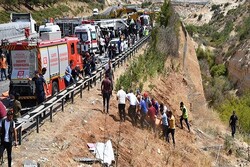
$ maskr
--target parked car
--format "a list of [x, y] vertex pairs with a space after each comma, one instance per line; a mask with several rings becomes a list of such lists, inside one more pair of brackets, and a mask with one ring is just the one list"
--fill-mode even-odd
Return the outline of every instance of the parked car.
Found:
[[99, 10], [96, 8], [94, 8], [93, 11], [93, 16], [95, 16], [99, 15]]

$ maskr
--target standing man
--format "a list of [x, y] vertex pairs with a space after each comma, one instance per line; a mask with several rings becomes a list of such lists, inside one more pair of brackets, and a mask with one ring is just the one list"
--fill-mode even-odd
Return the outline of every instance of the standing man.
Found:
[[106, 111], [108, 115], [109, 111], [109, 104], [110, 96], [112, 92], [112, 87], [110, 79], [109, 81], [109, 77], [106, 73], [105, 78], [102, 82], [101, 85], [101, 91], [103, 98], [103, 111], [105, 114], [105, 107], [106, 105], [107, 109]]
[[151, 102], [150, 101], [148, 111], [148, 115], [150, 119], [150, 124], [153, 130], [154, 133], [156, 130], [156, 122], [155, 124], [156, 120], [156, 110], [153, 106]]
[[147, 105], [145, 101], [145, 97], [142, 97], [141, 101], [140, 102], [140, 111], [141, 119], [140, 117], [141, 128], [144, 129], [145, 120], [148, 110]]
[[171, 133], [174, 146], [175, 146], [175, 137], [174, 139], [175, 131], [175, 118], [172, 113], [172, 111], [168, 111], [167, 117], [168, 116], [169, 127], [167, 133], [167, 140], [169, 143], [169, 133]]
[[48, 91], [48, 87], [44, 78], [42, 74], [41, 76], [37, 70], [35, 72], [35, 77], [31, 78], [33, 79], [29, 78], [27, 79], [31, 80], [35, 82], [35, 91], [38, 104], [40, 104], [45, 101], [46, 97], [45, 96], [44, 86], [46, 87], [46, 91]]
[[0, 59], [0, 63], [1, 75], [1, 79], [3, 82], [3, 76], [4, 74], [6, 81], [7, 79], [6, 70], [8, 65], [7, 64], [6, 57], [2, 52]]
[[129, 100], [130, 104], [128, 111], [128, 114], [132, 121], [132, 125], [135, 126], [136, 126], [137, 122], [137, 117], [136, 110], [137, 104], [139, 104], [138, 100], [137, 99], [132, 90], [131, 89], [129, 94], [127, 94], [127, 99]]
[[0, 155], [0, 159], [2, 158], [4, 150], [6, 149], [7, 151], [8, 162], [8, 166], [11, 167], [12, 155], [12, 143], [14, 139], [14, 144], [16, 147], [17, 143], [17, 133], [15, 127], [15, 122], [13, 120], [13, 113], [10, 111], [8, 111], [7, 116], [7, 118], [1, 121], [3, 122], [0, 123], [1, 133], [1, 140]]
[[21, 116], [21, 112], [20, 112], [22, 108], [21, 104], [19, 100], [19, 95], [20, 97], [19, 93], [14, 94], [16, 95], [11, 95], [14, 97], [13, 108], [13, 119], [16, 123], [18, 117], [19, 119]]
[[123, 89], [123, 87], [122, 85], [120, 89], [117, 93], [118, 107], [120, 119], [121, 123], [123, 121], [125, 122], [126, 117], [125, 108], [126, 97], [126, 93]]
[[[65, 83], [65, 87], [67, 88], [71, 83], [72, 79], [72, 72], [73, 64], [73, 60], [70, 60], [70, 62], [68, 66], [66, 67], [64, 79]], [[69, 95], [67, 95], [65, 99], [67, 100], [65, 101], [69, 100]]]
[[105, 65], [105, 71], [106, 69], [105, 74], [108, 75], [110, 82], [111, 80], [112, 89], [113, 91], [113, 86], [114, 82], [113, 84], [114, 78], [114, 72], [112, 68], [112, 64], [110, 59], [108, 63], [106, 67]]
[[166, 141], [167, 141], [168, 137], [167, 136], [168, 128], [169, 124], [168, 126], [168, 121], [166, 111], [167, 113], [167, 107], [163, 105], [165, 104], [161, 103], [160, 106], [161, 117], [160, 124], [162, 125], [162, 129], [163, 135], [164, 136]]
[[181, 129], [183, 129], [183, 123], [182, 125], [183, 118], [186, 123], [187, 127], [190, 133], [190, 128], [188, 120], [188, 111], [186, 107], [185, 107], [183, 102], [180, 102], [180, 109], [182, 112], [182, 114], [180, 118]]
[[233, 111], [233, 113], [230, 118], [229, 122], [229, 126], [231, 126], [232, 134], [233, 139], [236, 131], [236, 127], [238, 119], [238, 118], [235, 113], [235, 111]]

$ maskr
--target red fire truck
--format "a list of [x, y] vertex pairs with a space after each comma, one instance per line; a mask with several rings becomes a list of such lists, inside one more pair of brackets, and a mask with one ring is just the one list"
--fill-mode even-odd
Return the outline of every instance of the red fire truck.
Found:
[[79, 65], [81, 70], [83, 70], [82, 56], [78, 53], [77, 46], [79, 42], [78, 37], [66, 37], [52, 40], [36, 41], [38, 40], [28, 41], [23, 41], [11, 43], [4, 46], [3, 45], [4, 49], [9, 50], [11, 55], [12, 66], [11, 83], [12, 91], [20, 93], [20, 100], [29, 99], [35, 99], [35, 86], [33, 82], [29, 82], [28, 78], [32, 78], [34, 75], [34, 71], [37, 70], [41, 73], [42, 68], [46, 67], [47, 71], [44, 76], [44, 77], [48, 85], [49, 90], [46, 96], [48, 97], [64, 89], [65, 89], [64, 77], [66, 68], [69, 64], [70, 59], [74, 61], [73, 69], [77, 65]]

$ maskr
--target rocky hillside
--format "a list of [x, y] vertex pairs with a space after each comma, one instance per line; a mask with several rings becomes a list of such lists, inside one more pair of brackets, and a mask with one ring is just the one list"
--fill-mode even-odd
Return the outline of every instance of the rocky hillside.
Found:
[[72, 1], [66, 0], [62, 1], [59, 1], [56, 3], [48, 5], [43, 5], [39, 4], [35, 5], [29, 5], [25, 3], [21, 3], [18, 5], [8, 5], [4, 4], [4, 3], [0, 5], [0, 14], [1, 16], [0, 23], [4, 23], [9, 22], [10, 18], [10, 13], [13, 12], [27, 13], [27, 12], [32, 14], [33, 18], [39, 23], [37, 24], [41, 24], [43, 23], [45, 19], [51, 18], [62, 17], [79, 17], [88, 16], [92, 15], [92, 9], [97, 8], [101, 11], [108, 7], [109, 6], [116, 5], [118, 2], [114, 0], [96, 1], [82, 0], [84, 1], [74, 0]]
[[200, 26], [195, 31], [191, 30], [191, 34], [197, 43], [197, 45], [203, 45], [207, 48], [215, 51], [216, 62], [219, 64], [225, 64], [228, 72], [228, 76], [232, 82], [235, 87], [233, 88], [239, 89], [241, 93], [244, 90], [249, 89], [250, 72], [249, 61], [249, 45], [250, 37], [249, 33], [250, 21], [250, 2], [243, 0], [236, 0], [232, 1], [230, 0], [218, 1], [214, 0], [209, 3], [205, 5], [191, 5], [183, 7], [184, 6], [176, 6], [176, 11], [178, 11], [183, 20], [186, 25], [191, 25]]

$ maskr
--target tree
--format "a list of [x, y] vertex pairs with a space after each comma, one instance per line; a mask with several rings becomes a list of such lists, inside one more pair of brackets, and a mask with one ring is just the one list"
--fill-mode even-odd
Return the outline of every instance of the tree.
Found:
[[167, 0], [164, 0], [163, 7], [162, 5], [161, 10], [159, 20], [160, 25], [163, 26], [167, 27], [169, 23], [169, 20], [172, 14], [173, 10], [171, 7], [170, 1], [167, 2]]

